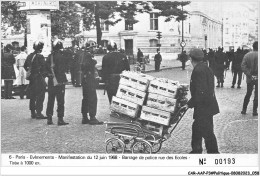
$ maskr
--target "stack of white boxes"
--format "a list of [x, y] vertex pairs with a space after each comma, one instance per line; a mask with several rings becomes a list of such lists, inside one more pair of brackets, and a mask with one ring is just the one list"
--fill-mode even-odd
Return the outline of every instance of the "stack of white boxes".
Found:
[[119, 86], [116, 96], [113, 97], [111, 104], [110, 109], [115, 112], [126, 115], [134, 119], [138, 117], [140, 114], [141, 107], [143, 106], [146, 97], [146, 93], [149, 85], [150, 80], [154, 79], [154, 78], [148, 75], [137, 73], [136, 72], [124, 71], [121, 75]]
[[[174, 113], [178, 107], [179, 101], [177, 93], [179, 87], [186, 91], [187, 86], [180, 86], [179, 82], [161, 78], [155, 78], [151, 76], [145, 74], [127, 71], [124, 71], [121, 75], [119, 86], [116, 96], [113, 97], [110, 108], [111, 110], [120, 114], [125, 115], [129, 117], [133, 120], [138, 120], [143, 126], [157, 134], [161, 136], [163, 134], [163, 130], [170, 126], [170, 125], [174, 123]], [[184, 97], [184, 94], [182, 94], [182, 101]]]
[[146, 126], [151, 130], [160, 135], [162, 135], [163, 127], [165, 126], [169, 126], [172, 119], [172, 115], [175, 110], [177, 101], [176, 99], [177, 91], [179, 85], [179, 81], [173, 81], [165, 79], [155, 79], [150, 82], [150, 84], [148, 90], [148, 94], [147, 101], [145, 106], [143, 106], [140, 117], [140, 119], [144, 120], [149, 121]]

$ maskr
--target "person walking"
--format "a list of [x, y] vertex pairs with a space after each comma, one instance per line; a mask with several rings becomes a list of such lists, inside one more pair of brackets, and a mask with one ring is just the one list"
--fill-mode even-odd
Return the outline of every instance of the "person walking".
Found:
[[28, 79], [27, 81], [26, 78], [26, 70], [24, 68], [24, 64], [28, 55], [26, 53], [26, 48], [27, 47], [23, 46], [21, 48], [21, 53], [16, 56], [16, 65], [19, 72], [17, 78], [17, 85], [21, 86], [20, 87], [20, 98], [23, 99], [26, 92], [25, 91], [26, 87], [29, 83]]
[[15, 62], [15, 58], [13, 54], [12, 53], [12, 48], [13, 48], [11, 44], [7, 44], [5, 48], [6, 49], [6, 53], [3, 53], [3, 56], [1, 64], [1, 79], [4, 80], [4, 99], [16, 99], [12, 96], [13, 86], [13, 82], [16, 78], [14, 67]]
[[246, 114], [248, 104], [253, 90], [255, 87], [255, 94], [253, 102], [253, 116], [257, 116], [258, 114], [257, 110], [258, 108], [258, 41], [257, 41], [253, 43], [253, 51], [250, 52], [245, 55], [242, 61], [241, 66], [242, 70], [245, 74], [246, 76], [247, 88], [247, 92], [245, 96], [243, 104], [243, 108], [241, 112], [241, 114]]
[[43, 108], [43, 104], [45, 97], [46, 86], [45, 77], [47, 76], [46, 65], [44, 57], [41, 53], [44, 45], [44, 43], [40, 41], [35, 41], [33, 45], [34, 52], [28, 55], [24, 64], [24, 68], [27, 72], [27, 74], [30, 73], [30, 76], [27, 75], [26, 77], [29, 81], [29, 93], [30, 99], [29, 108], [31, 111], [31, 117], [34, 119], [46, 119], [42, 113]]
[[155, 62], [155, 71], [160, 71], [160, 66], [162, 59], [162, 55], [161, 57], [160, 51], [161, 50], [157, 49], [157, 53], [154, 58]]
[[112, 99], [112, 97], [116, 95], [118, 87], [119, 87], [120, 74], [125, 70], [130, 70], [130, 66], [128, 61], [126, 55], [118, 52], [116, 43], [113, 41], [109, 41], [108, 44], [107, 48], [109, 51], [109, 53], [104, 56], [102, 62], [102, 78], [104, 81], [106, 86], [107, 96], [108, 94], [109, 103], [111, 103]]
[[64, 112], [65, 106], [64, 108], [65, 100], [65, 83], [67, 82], [66, 73], [65, 75], [66, 69], [66, 63], [64, 58], [65, 58], [62, 52], [63, 46], [62, 42], [58, 39], [56, 39], [53, 43], [53, 51], [48, 57], [46, 62], [48, 75], [49, 79], [48, 80], [48, 100], [46, 112], [47, 120], [47, 125], [52, 125], [53, 123], [52, 118], [55, 99], [56, 97], [57, 103], [57, 112], [58, 120], [57, 125], [60, 126], [64, 125], [68, 125], [69, 123], [64, 122], [63, 117], [64, 119]]
[[239, 48], [238, 47], [236, 54], [234, 55], [234, 52], [230, 52], [230, 57], [234, 56], [233, 59], [232, 58], [232, 63], [231, 70], [233, 74], [233, 79], [231, 88], [235, 88], [234, 87], [236, 83], [237, 78], [238, 76], [237, 87], [237, 88], [241, 88], [240, 84], [241, 86], [242, 74], [243, 73], [242, 70], [241, 65], [243, 58], [244, 55], [241, 49]]
[[188, 60], [188, 55], [187, 55], [185, 50], [179, 55], [179, 59], [182, 63], [182, 70], [185, 70], [186, 63]]
[[85, 51], [82, 52], [80, 56], [80, 62], [82, 73], [82, 86], [83, 96], [81, 109], [82, 117], [82, 124], [98, 125], [102, 125], [104, 123], [96, 119], [97, 107], [97, 96], [96, 89], [98, 86], [99, 82], [99, 77], [96, 70], [95, 66], [97, 63], [97, 61], [93, 59], [93, 55], [91, 53], [91, 49], [93, 49], [94, 45], [90, 45], [94, 43], [88, 43], [88, 41], [85, 45]]
[[227, 59], [227, 58], [224, 52], [223, 53], [223, 48], [221, 48], [219, 47], [217, 52], [215, 54], [215, 62], [214, 66], [215, 74], [217, 78], [217, 83], [219, 84], [215, 87], [219, 87], [223, 88], [224, 80], [224, 72], [226, 67]]
[[139, 63], [143, 62], [143, 56], [144, 58], [143, 53], [139, 47], [138, 49], [137, 56], [137, 60]]
[[214, 76], [213, 71], [203, 62], [204, 54], [200, 49], [194, 48], [190, 50], [191, 62], [194, 68], [191, 75], [190, 86], [191, 98], [185, 106], [185, 108], [194, 108], [194, 112], [193, 116], [194, 120], [192, 127], [192, 139], [191, 143], [192, 151], [189, 153], [196, 153], [201, 154], [203, 149], [202, 148], [202, 138], [204, 138], [206, 148], [208, 153], [219, 153], [218, 148], [217, 141], [214, 133], [213, 122], [213, 116], [219, 113], [219, 107], [215, 96], [214, 85]]

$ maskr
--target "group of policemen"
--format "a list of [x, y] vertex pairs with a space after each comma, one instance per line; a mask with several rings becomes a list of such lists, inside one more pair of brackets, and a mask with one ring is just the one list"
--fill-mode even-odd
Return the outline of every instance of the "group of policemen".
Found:
[[[97, 110], [97, 97], [96, 90], [99, 83], [100, 77], [96, 67], [97, 61], [94, 59], [93, 50], [96, 46], [87, 42], [81, 50], [76, 50], [72, 54], [68, 54], [68, 52], [63, 50], [63, 43], [58, 39], [52, 42], [52, 53], [45, 59], [41, 53], [44, 45], [44, 43], [40, 41], [36, 41], [33, 46], [34, 51], [28, 55], [23, 66], [27, 73], [26, 79], [29, 79], [29, 88], [30, 99], [29, 108], [31, 112], [31, 117], [34, 119], [47, 119], [47, 125], [53, 125], [53, 119], [52, 121], [55, 98], [57, 102], [57, 114], [58, 120], [57, 125], [68, 125], [68, 123], [63, 120], [64, 116], [65, 102], [65, 86], [67, 82], [66, 72], [68, 72], [68, 64], [71, 59], [70, 57], [77, 58], [77, 65], [79, 72], [72, 70], [72, 81], [75, 86], [82, 85], [83, 96], [81, 109], [82, 117], [82, 124], [99, 125], [103, 124], [103, 122], [97, 120], [96, 116]], [[102, 78], [105, 83], [109, 102], [111, 103], [113, 95], [115, 97], [119, 84], [120, 74], [125, 70], [130, 70], [130, 66], [128, 61], [126, 55], [117, 51], [117, 44], [113, 41], [109, 41], [107, 47], [108, 53], [103, 57], [102, 64]], [[42, 115], [43, 104], [45, 97], [46, 87], [48, 91], [48, 100], [46, 112], [46, 116]], [[4, 58], [12, 63], [9, 65], [13, 65], [13, 58], [9, 59], [8, 53]], [[46, 85], [45, 78], [49, 78]], [[8, 86], [9, 82], [7, 81], [6, 85]]]

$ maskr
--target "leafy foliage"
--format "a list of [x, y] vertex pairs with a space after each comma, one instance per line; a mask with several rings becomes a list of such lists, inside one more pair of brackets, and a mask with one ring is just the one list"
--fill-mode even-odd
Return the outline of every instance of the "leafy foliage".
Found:
[[175, 19], [177, 21], [185, 20], [187, 17], [188, 12], [182, 9], [181, 7], [190, 4], [190, 1], [151, 1], [152, 5], [153, 3], [153, 8], [156, 9], [160, 10], [161, 11], [157, 14], [160, 16], [164, 16], [166, 17], [165, 22], [167, 22], [171, 20], [171, 19]]
[[74, 1], [60, 1], [59, 4], [60, 7], [59, 10], [53, 11], [51, 13], [51, 24], [52, 24], [51, 28], [52, 32], [52, 36], [56, 35], [60, 38], [62, 39], [67, 38], [74, 38], [76, 34], [80, 33], [80, 25], [81, 15], [79, 10], [81, 10], [79, 8]]

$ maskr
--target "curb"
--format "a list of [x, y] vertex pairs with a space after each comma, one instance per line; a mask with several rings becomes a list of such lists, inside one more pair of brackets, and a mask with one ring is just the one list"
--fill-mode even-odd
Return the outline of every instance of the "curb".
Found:
[[[173, 69], [177, 68], [181, 68], [181, 66], [173, 66], [175, 67], [171, 67], [161, 68], [160, 71]], [[146, 73], [157, 72], [155, 70], [149, 70], [145, 71], [141, 71], [142, 73]]]

